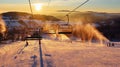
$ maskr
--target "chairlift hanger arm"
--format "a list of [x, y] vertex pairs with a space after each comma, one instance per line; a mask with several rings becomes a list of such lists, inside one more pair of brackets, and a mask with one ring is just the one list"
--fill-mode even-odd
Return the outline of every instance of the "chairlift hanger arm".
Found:
[[69, 15], [65, 15], [67, 16], [67, 20], [68, 20], [67, 24], [69, 24]]

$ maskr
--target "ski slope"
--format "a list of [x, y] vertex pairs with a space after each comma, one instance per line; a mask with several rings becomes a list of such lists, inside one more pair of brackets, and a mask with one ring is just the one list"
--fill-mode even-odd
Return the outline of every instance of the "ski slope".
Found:
[[[42, 39], [41, 42], [42, 49], [42, 53], [43, 63], [44, 67], [120, 67], [120, 47], [108, 47], [104, 45], [102, 45], [95, 43], [87, 44], [89, 43], [84, 43], [77, 41], [73, 41], [72, 43], [69, 41], [62, 41], [46, 39]], [[18, 41], [13, 43], [5, 44], [1, 44], [0, 47], [0, 67], [40, 67], [41, 65], [41, 60], [40, 55], [39, 44], [37, 40], [29, 40], [29, 44], [28, 46], [24, 48], [24, 47], [26, 43], [25, 41]]]

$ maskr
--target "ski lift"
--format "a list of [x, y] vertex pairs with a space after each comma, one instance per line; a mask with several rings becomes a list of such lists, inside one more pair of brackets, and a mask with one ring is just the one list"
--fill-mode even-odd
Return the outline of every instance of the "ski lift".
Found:
[[72, 34], [73, 29], [72, 25], [68, 24], [61, 24], [60, 26], [59, 24], [58, 30], [58, 34]]
[[40, 31], [41, 33], [40, 29], [38, 29], [36, 30], [28, 32], [32, 34], [28, 34], [25, 39], [26, 40], [39, 40], [40, 39], [41, 41], [42, 36], [41, 38], [41, 34]]
[[72, 34], [73, 30], [72, 24], [71, 26], [69, 23], [69, 15], [68, 14], [66, 15], [68, 20], [67, 24], [62, 24], [58, 26], [58, 34]]
[[68, 23], [66, 24], [59, 25], [58, 30], [58, 34], [72, 34], [73, 30], [72, 24], [71, 26], [69, 23], [69, 15], [77, 9], [87, 3], [89, 0], [87, 0], [74, 9], [67, 14], [66, 14], [68, 21]]
[[[40, 27], [36, 28], [30, 27], [31, 28], [27, 28], [29, 29], [28, 33], [29, 33], [26, 37], [25, 39], [27, 43], [27, 40], [41, 40], [42, 39], [41, 34], [41, 28]], [[31, 19], [33, 18], [33, 14], [31, 2], [32, 1], [28, 0], [29, 2], [30, 10], [32, 14], [31, 18], [29, 19], [33, 22]]]

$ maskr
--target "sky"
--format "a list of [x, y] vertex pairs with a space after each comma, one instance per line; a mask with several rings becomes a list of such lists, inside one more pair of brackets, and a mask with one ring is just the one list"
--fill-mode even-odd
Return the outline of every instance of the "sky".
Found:
[[[72, 10], [79, 5], [85, 1], [87, 0], [31, 0], [33, 13], [38, 14], [55, 14], [59, 13], [57, 14], [68, 12], [66, 11]], [[82, 11], [80, 12], [88, 11], [103, 12], [116, 13], [120, 13], [120, 0], [89, 0], [87, 3], [75, 11]], [[28, 0], [0, 0], [0, 13], [12, 11], [27, 12], [29, 12], [30, 14], [29, 4]], [[42, 8], [38, 11], [39, 10], [36, 10], [34, 5], [35, 3], [39, 3], [42, 4]]]

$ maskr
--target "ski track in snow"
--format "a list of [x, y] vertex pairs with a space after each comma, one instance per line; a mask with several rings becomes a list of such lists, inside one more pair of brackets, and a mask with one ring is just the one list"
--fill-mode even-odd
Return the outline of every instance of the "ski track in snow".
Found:
[[[72, 43], [70, 42], [60, 41], [44, 39], [40, 42], [42, 42], [42, 55], [44, 67], [120, 67], [120, 48], [118, 47], [107, 47], [107, 46], [93, 43], [89, 44], [87, 43], [77, 42], [73, 41]], [[5, 46], [0, 47], [0, 67], [40, 67], [40, 59], [39, 52], [40, 54], [38, 41], [34, 40], [30, 40], [29, 43], [29, 45], [22, 50], [21, 53], [18, 54], [19, 51], [24, 47], [26, 43], [23, 41], [16, 42], [4, 45]]]

